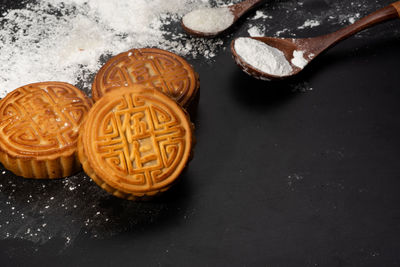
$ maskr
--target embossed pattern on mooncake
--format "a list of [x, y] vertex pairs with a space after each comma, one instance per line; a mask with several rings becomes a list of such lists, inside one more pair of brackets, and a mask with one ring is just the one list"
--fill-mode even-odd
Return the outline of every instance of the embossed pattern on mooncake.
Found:
[[118, 89], [138, 84], [151, 88], [155, 88], [169, 96], [186, 108], [196, 96], [199, 88], [199, 79], [197, 74], [189, 64], [182, 58], [170, 52], [164, 50], [152, 48], [144, 48], [142, 49], [134, 49], [120, 54], [110, 59], [100, 70], [96, 76], [92, 88], [93, 99], [97, 101], [106, 93]]
[[105, 190], [119, 197], [133, 199], [140, 197], [152, 196], [168, 189], [178, 177], [186, 165], [190, 157], [193, 140], [192, 133], [192, 126], [184, 110], [171, 99], [154, 89], [150, 89], [139, 86], [133, 86], [132, 88], [124, 89], [107, 94], [95, 104], [90, 112], [82, 130], [79, 141], [79, 157], [86, 173]]
[[69, 84], [60, 82], [44, 82], [24, 86], [17, 89], [7, 95], [0, 103], [0, 159], [4, 166], [16, 174], [29, 178], [58, 178], [67, 176], [79, 169], [79, 165], [75, 159], [75, 155], [80, 127], [92, 104], [91, 100], [77, 88]]

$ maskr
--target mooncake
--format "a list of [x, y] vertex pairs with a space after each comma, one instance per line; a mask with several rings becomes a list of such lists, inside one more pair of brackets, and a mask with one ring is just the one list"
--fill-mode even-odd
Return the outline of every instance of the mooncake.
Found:
[[79, 89], [69, 84], [60, 82], [44, 82], [23, 86], [9, 93], [0, 103], [0, 160], [3, 166], [15, 174], [27, 178], [60, 178], [68, 176], [80, 170], [80, 165], [77, 158], [77, 145], [79, 134], [79, 130], [84, 119], [92, 105], [92, 101]]
[[96, 76], [92, 86], [92, 96], [94, 101], [98, 101], [105, 93], [138, 84], [151, 88], [155, 88], [169, 96], [185, 108], [188, 108], [195, 98], [197, 100], [200, 83], [198, 75], [189, 63], [181, 57], [173, 53], [164, 50], [153, 48], [144, 48], [140, 49], [134, 49], [120, 54], [110, 59], [99, 71]]
[[117, 197], [133, 200], [146, 199], [168, 190], [177, 179], [187, 164], [191, 156], [192, 147], [194, 138], [193, 133], [193, 126], [186, 112], [173, 100], [164, 94], [153, 88], [148, 88], [138, 85], [134, 85], [119, 90], [115, 90], [106, 94], [96, 103], [90, 111], [80, 133], [78, 148], [80, 160], [84, 170], [100, 187]]

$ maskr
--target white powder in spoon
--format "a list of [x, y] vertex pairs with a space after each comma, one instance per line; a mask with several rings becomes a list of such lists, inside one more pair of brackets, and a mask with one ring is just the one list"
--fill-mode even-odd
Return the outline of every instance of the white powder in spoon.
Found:
[[226, 7], [221, 8], [208, 8], [198, 9], [191, 12], [185, 15], [182, 20], [183, 23], [186, 27], [198, 32], [201, 32], [207, 34], [214, 34], [222, 31], [226, 29], [231, 26], [234, 21], [234, 16], [230, 9]]
[[248, 64], [252, 66], [256, 69], [260, 71], [271, 75], [280, 76], [286, 76], [290, 74], [293, 70], [290, 64], [286, 58], [283, 52], [276, 48], [270, 46], [260, 41], [250, 38], [239, 38], [235, 41], [234, 48], [239, 57]]
[[304, 57], [304, 51], [299, 51], [295, 50], [293, 53], [293, 59], [291, 61], [292, 64], [302, 69], [308, 64], [308, 62]]

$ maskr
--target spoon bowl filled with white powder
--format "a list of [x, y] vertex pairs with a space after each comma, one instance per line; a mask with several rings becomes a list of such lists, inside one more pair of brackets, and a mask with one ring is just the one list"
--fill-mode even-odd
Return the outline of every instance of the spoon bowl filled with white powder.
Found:
[[296, 46], [292, 41], [292, 39], [281, 39], [265, 37], [241, 37], [236, 39], [232, 42], [231, 49], [236, 63], [248, 74], [256, 78], [264, 80], [269, 80], [282, 79], [296, 74], [306, 66], [310, 60], [311, 55], [308, 55], [306, 60], [304, 51], [296, 50]]
[[234, 15], [228, 7], [223, 7], [219, 8], [208, 8], [198, 9], [191, 12], [185, 15], [182, 19], [182, 26], [185, 31], [193, 35], [202, 36], [215, 36], [229, 28], [233, 24], [235, 19]]
[[224, 32], [230, 28], [237, 20], [249, 11], [261, 4], [265, 0], [246, 0], [239, 3], [233, 5], [216, 8], [204, 8], [196, 9], [186, 14], [182, 19], [181, 23], [184, 30], [189, 34], [199, 37], [213, 37], [218, 35]]

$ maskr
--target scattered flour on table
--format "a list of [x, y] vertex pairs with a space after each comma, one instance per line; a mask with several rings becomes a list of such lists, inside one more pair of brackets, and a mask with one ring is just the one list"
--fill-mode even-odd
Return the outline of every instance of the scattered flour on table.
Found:
[[[384, 7], [385, 3], [377, 0], [354, 0], [350, 1], [320, 1], [320, 5], [314, 5], [312, 1], [274, 1], [260, 7], [258, 11], [251, 19], [257, 18], [262, 25], [266, 28], [266, 36], [286, 37], [307, 37], [303, 31], [313, 31], [312, 35], [321, 34], [332, 32], [344, 26], [348, 25], [376, 10], [377, 8]], [[395, 27], [389, 27], [378, 33], [381, 36], [387, 36], [388, 32], [398, 35], [400, 30]], [[356, 38], [371, 36], [372, 32], [375, 38], [376, 32], [367, 30], [357, 34]], [[267, 14], [275, 19], [262, 19], [256, 14]], [[279, 18], [279, 24], [276, 19], [276, 18]]]
[[178, 23], [183, 15], [195, 9], [209, 7], [209, 1], [175, 0], [121, 0], [117, 1], [101, 0], [41, 0], [36, 3], [28, 4], [25, 8], [5, 11], [0, 19], [0, 60], [0, 99], [16, 88], [29, 83], [42, 81], [57, 80], [77, 84], [87, 92], [90, 85], [90, 78], [102, 65], [101, 59], [133, 48], [150, 47], [156, 47], [168, 50], [190, 58], [204, 57], [209, 59], [214, 57], [224, 43], [220, 38], [212, 40], [193, 38], [176, 29], [171, 31], [167, 28]]
[[275, 33], [275, 36], [278, 37], [285, 33], [290, 32], [290, 31], [287, 27], [286, 29], [280, 30]]
[[256, 10], [256, 14], [251, 18], [252, 20], [263, 19], [270, 19], [274, 18], [270, 15], [265, 14], [263, 11], [258, 10], [257, 12]]
[[353, 16], [348, 18], [348, 21], [352, 24], [354, 24], [356, 21], [357, 20], [360, 18], [360, 13], [358, 13]]
[[78, 236], [83, 236], [96, 239], [108, 238], [121, 233], [147, 230], [152, 231], [156, 222], [168, 220], [169, 216], [178, 216], [184, 221], [187, 211], [176, 207], [176, 196], [172, 202], [167, 200], [141, 203], [119, 199], [109, 194], [95, 184], [90, 178], [85, 175], [72, 176], [64, 179], [48, 180], [32, 180], [14, 176], [7, 171], [1, 175], [0, 188], [0, 198], [1, 204], [0, 215], [0, 240], [9, 239], [25, 240], [40, 246], [50, 241], [58, 245], [54, 249], [64, 250], [68, 246], [72, 245]]
[[321, 23], [320, 21], [309, 19], [308, 19], [302, 24], [304, 25], [299, 26], [298, 29], [312, 28], [320, 25]]
[[299, 174], [295, 173], [294, 174], [288, 175], [287, 179], [288, 181], [288, 185], [291, 186], [298, 181], [299, 181], [303, 180], [303, 176]]
[[272, 19], [273, 17], [269, 15], [267, 15], [267, 13], [260, 10], [258, 10], [253, 17], [250, 18], [250, 20], [259, 20], [256, 22], [251, 22], [248, 24], [248, 28], [247, 30], [248, 34], [252, 37], [260, 36], [264, 36], [266, 32], [266, 27], [264, 21], [267, 19]]
[[208, 34], [212, 34], [217, 33], [223, 31], [232, 25], [235, 17], [228, 7], [222, 7], [220, 8], [208, 8], [198, 9], [191, 12], [185, 15], [182, 20], [184, 25], [188, 28], [192, 29], [192, 30]]
[[314, 89], [310, 84], [309, 82], [305, 81], [301, 81], [294, 83], [290, 84], [290, 88], [291, 92], [296, 93], [306, 93], [314, 90]]
[[265, 34], [265, 28], [262, 26], [251, 26], [248, 30], [248, 32], [251, 37], [254, 37], [258, 36], [258, 37], [266, 35]]
[[290, 74], [293, 70], [290, 64], [286, 58], [283, 52], [260, 41], [250, 38], [238, 38], [235, 42], [234, 46], [235, 50], [241, 59], [248, 64], [261, 71], [262, 72], [278, 76], [285, 76]]

